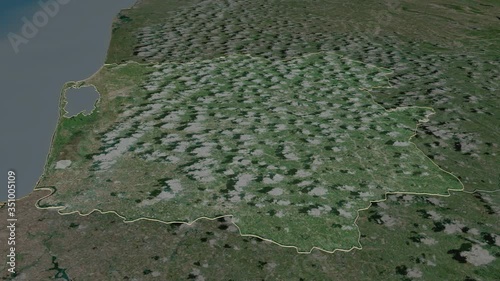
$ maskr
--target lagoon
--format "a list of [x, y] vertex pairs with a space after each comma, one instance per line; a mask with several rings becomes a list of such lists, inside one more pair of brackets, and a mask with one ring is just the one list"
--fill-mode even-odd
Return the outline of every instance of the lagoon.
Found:
[[76, 88], [70, 88], [66, 90], [65, 95], [66, 104], [64, 108], [66, 112], [65, 117], [70, 118], [79, 114], [88, 115], [93, 111], [95, 105], [99, 98], [99, 94], [94, 86], [87, 86], [86, 87]]
[[[112, 21], [119, 11], [132, 6], [136, 0], [8, 0], [0, 2], [0, 93], [2, 100], [0, 108], [0, 172], [6, 179], [8, 170], [15, 170], [17, 177], [17, 199], [25, 196], [32, 191], [42, 173], [59, 115], [59, 100], [62, 88], [66, 82], [83, 80], [95, 73], [104, 63], [111, 35]], [[44, 18], [40, 11], [44, 11], [39, 2], [46, 4], [50, 1], [59, 1], [59, 10]], [[25, 25], [27, 21], [37, 23], [36, 32], [31, 32], [28, 37], [23, 35], [23, 29], [28, 30]], [[0, 201], [5, 201], [7, 197], [7, 190], [3, 188], [0, 192]], [[26, 39], [12, 44], [13, 34]]]

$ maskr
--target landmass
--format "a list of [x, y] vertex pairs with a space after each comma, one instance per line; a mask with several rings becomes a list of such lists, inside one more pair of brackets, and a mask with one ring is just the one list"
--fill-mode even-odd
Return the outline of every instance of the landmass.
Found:
[[19, 202], [21, 210], [29, 215], [18, 236], [20, 261], [18, 276], [3, 277], [32, 280], [37, 275], [49, 280], [363, 280], [497, 280], [500, 254], [500, 175], [498, 119], [500, 77], [498, 3], [485, 0], [467, 3], [453, 0], [364, 2], [298, 1], [175, 1], [145, 0], [116, 18], [106, 64], [97, 74], [76, 84], [96, 87], [101, 96], [92, 114], [64, 118], [62, 109], [45, 170], [35, 192]]

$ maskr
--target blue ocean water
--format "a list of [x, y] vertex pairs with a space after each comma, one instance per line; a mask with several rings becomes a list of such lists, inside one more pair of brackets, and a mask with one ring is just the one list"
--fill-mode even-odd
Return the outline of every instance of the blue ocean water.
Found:
[[[97, 71], [104, 63], [110, 38], [113, 19], [120, 10], [132, 6], [136, 0], [57, 0], [60, 4], [58, 12], [50, 16], [46, 23], [31, 30], [29, 37], [23, 33], [24, 17], [29, 21], [33, 21], [34, 15], [44, 13], [39, 1], [47, 2], [55, 0], [0, 0], [0, 180], [6, 180], [7, 171], [15, 171], [17, 199], [25, 196], [33, 190], [42, 172], [59, 115], [59, 99], [64, 82], [84, 80]], [[7, 199], [7, 189], [3, 187], [0, 191], [0, 202]], [[10, 32], [20, 35], [15, 40], [8, 37]]]
[[23, 23], [21, 19], [24, 17], [30, 18], [30, 17], [39, 6], [38, 4], [40, 0], [0, 0], [0, 36], [4, 37], [10, 32], [16, 32], [22, 27]]

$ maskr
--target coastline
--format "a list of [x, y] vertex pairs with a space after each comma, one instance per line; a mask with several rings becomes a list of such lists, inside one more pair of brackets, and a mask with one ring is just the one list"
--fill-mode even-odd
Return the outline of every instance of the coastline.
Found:
[[[0, 68], [0, 80], [6, 93], [12, 93], [4, 96], [5, 100], [0, 107], [5, 116], [10, 116], [0, 121], [0, 126], [5, 132], [9, 132], [0, 142], [0, 156], [2, 160], [0, 164], [2, 171], [15, 170], [19, 175], [17, 198], [21, 199], [33, 191], [43, 174], [52, 141], [60, 116], [60, 97], [68, 81], [82, 81], [92, 76], [102, 68], [107, 57], [112, 35], [112, 26], [120, 11], [133, 7], [138, 2], [134, 0], [116, 0], [104, 2], [96, 0], [75, 1], [61, 7], [59, 13], [53, 17], [47, 25], [40, 29], [37, 35], [27, 44], [20, 45], [20, 53], [15, 54], [7, 37], [0, 37], [0, 55], [5, 62]], [[32, 6], [24, 12], [26, 18], [33, 17]], [[0, 201], [6, 200], [7, 196], [5, 191], [0, 193]], [[18, 32], [16, 29], [8, 32]]]

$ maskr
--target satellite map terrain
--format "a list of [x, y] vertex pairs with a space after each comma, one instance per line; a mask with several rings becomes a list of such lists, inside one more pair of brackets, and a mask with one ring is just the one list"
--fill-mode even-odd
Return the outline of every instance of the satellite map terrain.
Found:
[[[0, 205], [0, 220], [7, 223], [0, 235], [3, 258], [1, 280], [228, 280], [417, 280], [500, 281], [500, 15], [499, 0], [383, 0], [379, 1], [301, 0], [140, 0], [115, 15], [112, 26], [101, 26], [111, 32], [104, 64], [90, 77], [61, 85], [57, 122], [42, 173], [33, 191], [21, 198], [10, 197], [16, 178], [23, 175], [14, 169], [5, 172], [9, 199]], [[94, 95], [89, 102], [74, 96]]]

